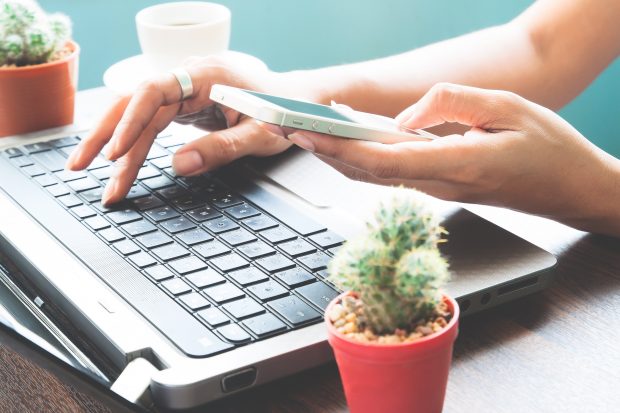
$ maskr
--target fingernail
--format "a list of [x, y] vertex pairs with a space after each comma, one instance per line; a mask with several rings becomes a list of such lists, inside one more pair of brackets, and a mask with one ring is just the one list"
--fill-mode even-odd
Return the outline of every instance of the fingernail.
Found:
[[117, 190], [118, 183], [117, 179], [113, 176], [111, 176], [106, 184], [106, 185], [102, 198], [102, 203], [105, 207], [106, 206], [110, 204], [110, 199], [113, 198], [113, 197], [116, 192], [116, 188]]
[[176, 154], [173, 158], [172, 166], [175, 174], [181, 176], [190, 175], [199, 171], [204, 167], [204, 162], [201, 156], [198, 152], [194, 150], [189, 151]]
[[314, 152], [315, 148], [315, 147], [313, 143], [309, 138], [304, 135], [300, 133], [297, 132], [292, 134], [288, 135], [288, 139], [301, 148], [309, 151]]

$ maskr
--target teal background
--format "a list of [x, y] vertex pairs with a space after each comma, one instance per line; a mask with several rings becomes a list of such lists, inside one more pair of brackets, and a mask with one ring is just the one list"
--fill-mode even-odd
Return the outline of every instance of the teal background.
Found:
[[[246, 52], [259, 57], [275, 70], [310, 68], [356, 61], [389, 55], [492, 25], [505, 23], [533, 2], [526, 0], [499, 1], [495, 0], [384, 0], [217, 0], [229, 7], [233, 14], [231, 49]], [[69, 15], [74, 23], [74, 37], [82, 48], [80, 64], [80, 89], [101, 86], [104, 69], [119, 60], [139, 53], [134, 20], [135, 13], [140, 9], [160, 2], [144, 0], [116, 0], [98, 1], [72, 0], [40, 0], [41, 5], [48, 11], [61, 11]], [[592, 141], [615, 156], [620, 158], [620, 105], [617, 100], [620, 89], [620, 60], [617, 60], [577, 99], [561, 111], [562, 115]]]

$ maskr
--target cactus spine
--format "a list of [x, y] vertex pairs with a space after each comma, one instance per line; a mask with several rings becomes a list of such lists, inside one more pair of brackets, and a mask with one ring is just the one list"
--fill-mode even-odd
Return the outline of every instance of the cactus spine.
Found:
[[34, 0], [0, 0], [0, 66], [7, 65], [23, 66], [40, 64], [53, 60], [56, 56], [65, 46], [71, 35], [71, 23], [68, 17], [60, 13], [46, 14]]
[[329, 267], [330, 279], [342, 289], [357, 292], [363, 305], [365, 324], [376, 334], [391, 334], [397, 329], [408, 331], [418, 323], [426, 320], [433, 315], [437, 306], [441, 299], [441, 289], [449, 279], [448, 265], [437, 248], [444, 230], [439, 224], [439, 219], [425, 207], [414, 190], [400, 189], [390, 203], [381, 205], [373, 222], [369, 223], [365, 234], [345, 244], [333, 259]]

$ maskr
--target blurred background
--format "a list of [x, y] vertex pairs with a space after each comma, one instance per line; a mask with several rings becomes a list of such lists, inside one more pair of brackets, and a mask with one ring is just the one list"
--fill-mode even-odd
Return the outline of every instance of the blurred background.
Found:
[[[490, 0], [311, 0], [217, 0], [232, 10], [232, 26], [231, 49], [255, 55], [265, 61], [272, 69], [280, 71], [339, 64], [390, 55], [478, 29], [506, 22], [524, 10], [533, 1], [521, 0], [504, 1]], [[134, 19], [136, 12], [143, 8], [162, 1], [136, 0], [109, 0], [96, 2], [79, 0], [40, 0], [41, 6], [49, 12], [60, 11], [70, 15], [74, 24], [74, 37], [83, 50], [80, 61], [80, 89], [102, 86], [103, 72], [115, 62], [140, 53]], [[579, 98], [559, 112], [594, 143], [620, 158], [620, 105], [617, 100], [620, 89], [620, 60], [616, 60]]]

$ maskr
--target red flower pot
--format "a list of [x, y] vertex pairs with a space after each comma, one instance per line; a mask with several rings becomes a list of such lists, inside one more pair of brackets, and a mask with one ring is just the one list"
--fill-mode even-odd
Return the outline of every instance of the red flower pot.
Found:
[[[340, 373], [348, 405], [352, 413], [378, 412], [401, 413], [409, 412], [432, 413], [442, 411], [452, 354], [453, 345], [458, 333], [459, 307], [454, 299], [444, 295], [445, 301], [453, 317], [444, 329], [411, 343], [395, 344], [373, 344], [354, 341], [337, 332], [329, 318], [325, 316], [328, 332], [328, 340], [333, 349]], [[325, 311], [329, 315], [332, 306], [341, 300], [345, 293], [332, 301]]]
[[0, 67], [0, 137], [25, 133], [60, 126], [72, 124], [74, 116], [74, 103], [77, 86], [79, 46], [74, 42], [68, 42], [67, 46], [71, 52], [67, 57], [48, 63], [19, 67]]

